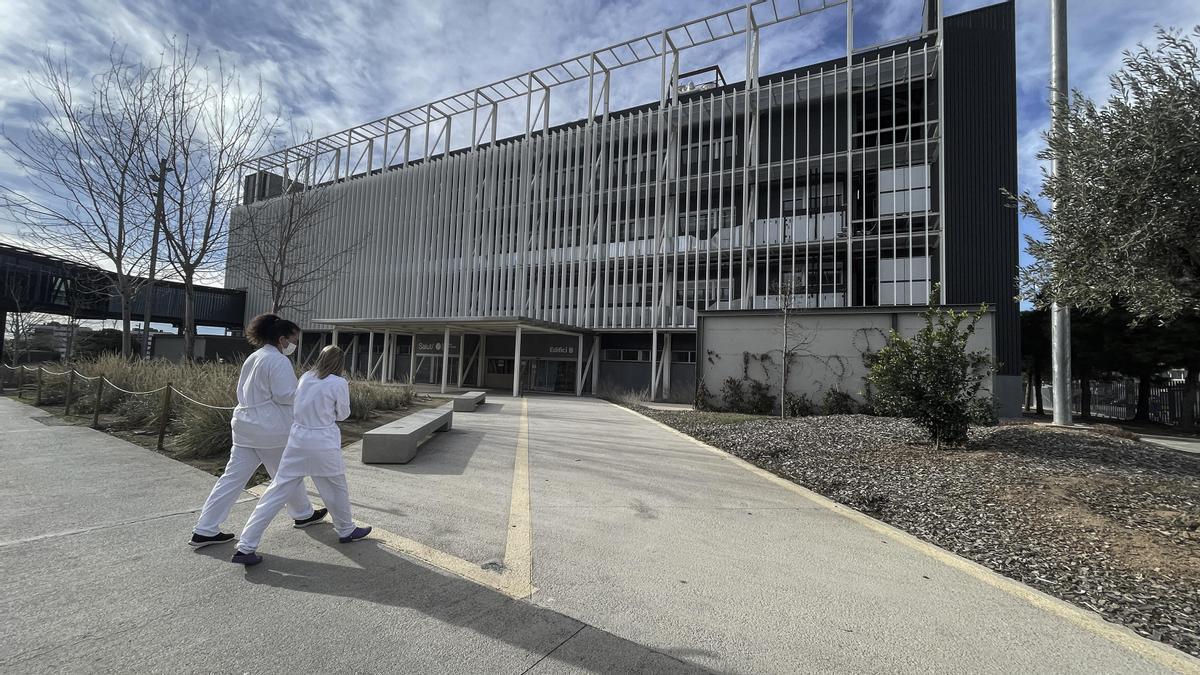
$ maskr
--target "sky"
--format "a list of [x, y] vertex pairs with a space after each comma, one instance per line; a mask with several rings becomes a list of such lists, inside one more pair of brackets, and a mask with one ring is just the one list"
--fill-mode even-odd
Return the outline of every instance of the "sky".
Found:
[[[36, 113], [24, 80], [40, 53], [69, 58], [76, 73], [85, 74], [105, 63], [111, 44], [124, 44], [131, 53], [152, 62], [170, 36], [184, 37], [205, 50], [205, 58], [235, 64], [244, 79], [260, 78], [269, 102], [319, 136], [735, 5], [729, 0], [416, 0], [365, 2], [182, 0], [0, 0], [0, 123], [7, 135], [19, 136]], [[1097, 99], [1108, 95], [1108, 74], [1119, 68], [1122, 51], [1153, 40], [1157, 25], [1187, 29], [1200, 24], [1200, 3], [1196, 0], [1068, 0], [1070, 85]], [[1019, 178], [1021, 190], [1036, 190], [1041, 170], [1036, 158], [1048, 120], [1049, 0], [1016, 0], [1017, 18]], [[841, 55], [844, 49], [844, 9], [840, 6], [764, 30], [760, 72], [765, 74]], [[914, 32], [919, 27], [921, 0], [855, 0], [855, 45], [863, 47]], [[613, 80], [613, 109], [657, 99], [658, 65], [619, 70]], [[731, 39], [689, 53], [683, 70], [720, 62], [729, 81], [743, 79], [744, 41]], [[552, 99], [555, 123], [583, 116], [579, 90]], [[0, 183], [20, 187], [23, 177], [8, 157], [0, 152]], [[946, 0], [947, 15], [990, 4], [991, 0]], [[818, 6], [822, 0], [775, 0], [781, 5]], [[20, 238], [11, 225], [0, 223], [0, 238]], [[1039, 234], [1035, 223], [1022, 220], [1022, 233]]]

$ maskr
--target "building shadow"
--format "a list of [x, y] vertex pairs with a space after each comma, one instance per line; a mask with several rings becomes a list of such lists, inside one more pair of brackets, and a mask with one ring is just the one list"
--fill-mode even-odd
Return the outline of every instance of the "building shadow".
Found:
[[[620, 637], [524, 600], [517, 600], [493, 590], [409, 560], [369, 539], [349, 545], [338, 544], [331, 528], [309, 528], [305, 533], [343, 554], [350, 564], [342, 565], [285, 557], [265, 552], [263, 564], [245, 569], [245, 579], [250, 583], [294, 591], [353, 599], [380, 605], [414, 610], [438, 621], [465, 628], [570, 668], [595, 672], [656, 673], [700, 673], [711, 672], [688, 661]], [[681, 648], [678, 652], [715, 658], [713, 653]], [[233, 548], [221, 547], [224, 560]]]

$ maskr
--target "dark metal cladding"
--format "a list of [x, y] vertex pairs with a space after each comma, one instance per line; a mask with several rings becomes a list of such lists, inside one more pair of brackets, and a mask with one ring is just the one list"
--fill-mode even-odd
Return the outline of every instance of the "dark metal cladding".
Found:
[[1015, 6], [1012, 0], [945, 18], [945, 169], [947, 302], [951, 304], [987, 303], [996, 309], [996, 354], [1002, 375], [1020, 375], [1020, 330], [1017, 279], [1018, 263], [1018, 212], [1001, 191], [1017, 192], [1017, 153], [1015, 55]]

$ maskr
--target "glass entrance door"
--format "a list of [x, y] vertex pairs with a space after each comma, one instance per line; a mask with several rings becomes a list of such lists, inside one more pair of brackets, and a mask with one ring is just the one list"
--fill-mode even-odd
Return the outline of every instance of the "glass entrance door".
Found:
[[552, 392], [574, 392], [574, 378], [575, 362], [541, 359], [529, 359], [523, 363], [522, 388], [527, 391]]

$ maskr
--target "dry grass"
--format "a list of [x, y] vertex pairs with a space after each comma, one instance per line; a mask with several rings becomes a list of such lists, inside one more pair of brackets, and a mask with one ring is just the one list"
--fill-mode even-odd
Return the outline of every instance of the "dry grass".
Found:
[[[222, 461], [231, 446], [230, 409], [237, 404], [236, 392], [239, 370], [238, 365], [221, 363], [180, 364], [162, 360], [126, 361], [117, 356], [107, 355], [94, 360], [75, 364], [75, 370], [88, 377], [102, 377], [106, 380], [100, 400], [101, 427], [144, 445], [143, 439], [157, 440], [155, 432], [159, 426], [164, 392], [155, 391], [169, 384], [175, 390], [167, 422], [166, 450], [175, 457], [207, 466]], [[413, 405], [417, 394], [410, 385], [383, 385], [375, 382], [351, 381], [351, 418], [364, 423], [379, 414], [405, 410]], [[64, 367], [50, 366], [43, 372], [41, 407], [61, 412], [65, 404], [68, 376], [51, 374], [66, 371]], [[95, 382], [76, 377], [73, 394], [72, 414], [90, 417], [96, 408]], [[27, 401], [35, 390], [36, 373], [30, 372], [26, 374], [24, 391]], [[12, 374], [8, 373], [8, 383], [13, 383]]]

